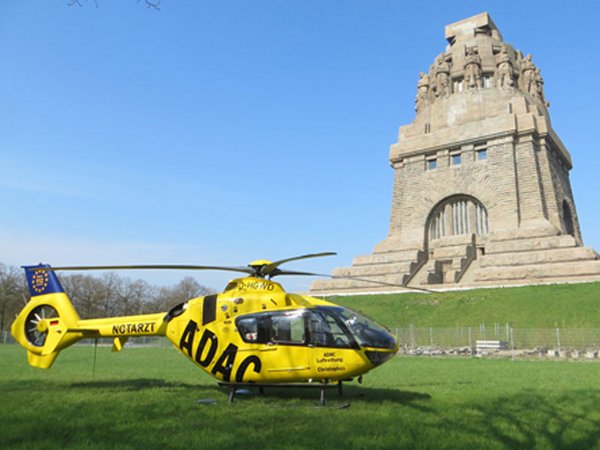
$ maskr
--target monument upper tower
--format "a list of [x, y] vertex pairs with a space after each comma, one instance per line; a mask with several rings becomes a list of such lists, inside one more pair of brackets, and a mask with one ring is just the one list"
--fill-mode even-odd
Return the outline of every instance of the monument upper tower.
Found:
[[395, 174], [389, 234], [376, 248], [372, 255], [356, 257], [351, 268], [336, 269], [332, 275], [359, 278], [364, 281], [341, 279], [315, 281], [312, 291], [328, 292], [388, 290], [367, 281], [428, 286], [473, 286], [487, 284], [533, 283], [566, 280], [600, 279], [600, 262], [595, 251], [584, 247], [568, 175], [573, 163], [570, 155], [551, 125], [542, 76], [531, 55], [523, 53], [504, 41], [500, 32], [488, 14], [483, 13], [446, 26], [444, 33], [449, 45], [434, 60], [428, 71], [419, 73], [415, 103], [416, 115], [412, 123], [400, 127], [398, 141], [390, 147], [389, 159]]

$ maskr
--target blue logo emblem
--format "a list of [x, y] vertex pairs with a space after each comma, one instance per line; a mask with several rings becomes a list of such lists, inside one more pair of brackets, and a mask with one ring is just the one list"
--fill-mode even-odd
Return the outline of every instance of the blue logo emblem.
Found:
[[48, 271], [42, 270], [35, 270], [31, 276], [31, 289], [39, 294], [43, 293], [47, 288], [49, 283], [49, 276]]
[[22, 266], [25, 270], [26, 274], [26, 278], [29, 288], [30, 295], [33, 296], [64, 292], [64, 291], [54, 272], [48, 269], [51, 267], [48, 265], [41, 264], [36, 266]]

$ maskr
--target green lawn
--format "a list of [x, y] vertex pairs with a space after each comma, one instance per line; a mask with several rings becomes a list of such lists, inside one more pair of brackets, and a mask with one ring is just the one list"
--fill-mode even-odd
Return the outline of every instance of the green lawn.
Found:
[[[98, 348], [96, 367], [93, 374], [93, 347], [72, 347], [62, 353], [52, 369], [44, 371], [26, 366], [24, 351], [16, 345], [0, 345], [0, 393], [2, 400], [0, 411], [0, 448], [121, 448], [244, 448], [387, 448], [426, 449], [600, 448], [600, 363], [488, 360], [465, 358], [447, 359], [398, 357], [367, 375], [362, 385], [348, 383], [343, 399], [331, 392], [327, 407], [317, 407], [318, 391], [268, 391], [266, 396], [242, 396], [230, 405], [225, 392], [172, 348], [129, 348], [115, 355], [107, 348]], [[215, 399], [216, 404], [198, 404], [197, 399]], [[349, 408], [338, 408], [346, 402], [351, 403]]]
[[516, 328], [600, 328], [600, 283], [586, 283], [584, 284], [569, 284], [469, 290], [437, 293], [410, 293], [386, 295], [368, 295], [330, 298], [335, 302], [363, 312], [378, 321], [390, 327], [405, 327], [411, 324], [417, 327], [475, 327], [481, 324], [509, 324]]

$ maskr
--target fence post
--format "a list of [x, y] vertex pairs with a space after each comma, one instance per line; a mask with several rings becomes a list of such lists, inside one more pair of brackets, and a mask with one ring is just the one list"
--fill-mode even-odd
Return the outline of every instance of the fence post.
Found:
[[511, 326], [510, 331], [510, 339], [512, 355], [512, 360], [515, 361], [516, 357], [515, 347], [514, 338], [514, 330]]
[[561, 354], [561, 350], [560, 335], [560, 329], [558, 328], [556, 328], [556, 332], [557, 346], [558, 355], [560, 358]]
[[472, 332], [471, 327], [468, 327], [469, 343], [471, 357], [472, 356], [474, 355], [474, 350], [472, 336]]

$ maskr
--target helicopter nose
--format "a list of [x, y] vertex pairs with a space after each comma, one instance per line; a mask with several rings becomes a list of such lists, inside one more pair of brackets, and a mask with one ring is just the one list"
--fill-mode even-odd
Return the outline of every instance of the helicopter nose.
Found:
[[369, 360], [374, 366], [378, 366], [389, 360], [390, 358], [394, 356], [396, 352], [386, 351], [366, 351], [365, 354]]
[[372, 348], [365, 350], [365, 355], [374, 366], [378, 366], [389, 360], [395, 355], [396, 355], [399, 347], [399, 343], [395, 336], [388, 332], [380, 332], [377, 341], [379, 349], [375, 350]]

